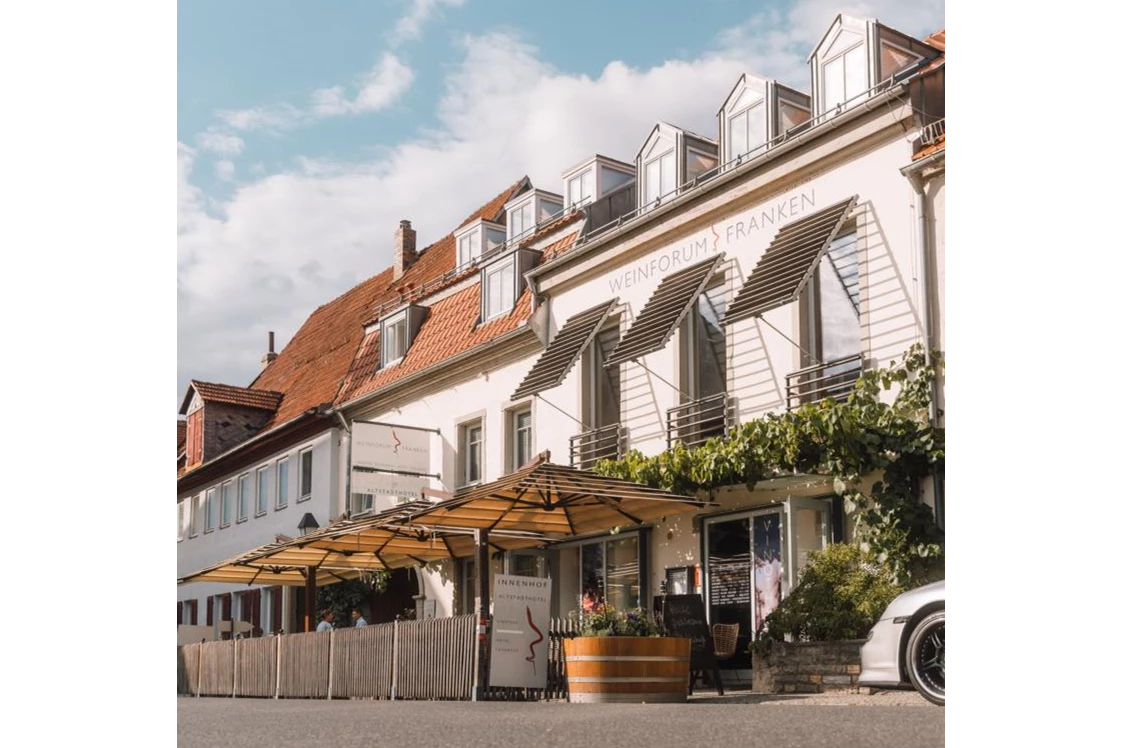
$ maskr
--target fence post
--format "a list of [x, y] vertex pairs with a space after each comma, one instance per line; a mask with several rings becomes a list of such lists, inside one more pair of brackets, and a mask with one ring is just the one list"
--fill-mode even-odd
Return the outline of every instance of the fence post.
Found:
[[238, 638], [233, 638], [232, 677], [232, 691], [231, 698], [237, 698], [238, 674], [238, 653], [239, 655]]
[[334, 634], [335, 629], [330, 629], [328, 640], [328, 673], [327, 698], [329, 702], [332, 697], [334, 666], [333, 650]]
[[393, 623], [391, 655], [391, 684], [390, 697], [391, 701], [396, 700], [398, 679], [398, 662], [399, 650], [398, 623], [396, 619]]
[[199, 642], [197, 648], [198, 652], [197, 661], [196, 698], [200, 697], [201, 693], [202, 665], [202, 642]]
[[275, 677], [275, 693], [274, 698], [279, 700], [281, 664], [281, 639], [283, 635], [278, 634], [274, 636], [276, 637]]

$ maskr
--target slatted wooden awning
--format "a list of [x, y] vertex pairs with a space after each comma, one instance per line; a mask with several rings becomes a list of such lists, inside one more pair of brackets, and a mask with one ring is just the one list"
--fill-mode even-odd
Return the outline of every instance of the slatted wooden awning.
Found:
[[520, 470], [493, 482], [459, 491], [453, 498], [420, 510], [410, 518], [409, 523], [432, 523], [439, 526], [489, 530], [489, 534], [496, 532], [534, 532], [553, 539], [609, 530], [618, 526], [638, 525], [711, 505], [694, 499], [638, 484], [548, 462], [548, 453], [544, 453]]
[[848, 217], [858, 199], [855, 195], [815, 213], [787, 224], [780, 229], [728, 309], [723, 321], [728, 323], [756, 316], [794, 301], [798, 297]]
[[[477, 550], [471, 531], [461, 528], [443, 528], [431, 522], [409, 522], [410, 517], [430, 504], [419, 502], [363, 518], [341, 520], [319, 530], [297, 538], [289, 538], [262, 546], [180, 579], [180, 583], [203, 581], [255, 584], [305, 585], [307, 568], [316, 568], [317, 585], [330, 584], [359, 576], [362, 572], [409, 567], [432, 561], [473, 556]], [[498, 533], [488, 540], [496, 551], [540, 547], [546, 543], [546, 539], [534, 533]]]
[[511, 397], [512, 402], [560, 385], [585, 349], [601, 329], [618, 299], [614, 298], [609, 301], [573, 316], [565, 323], [534, 364], [522, 382]]
[[670, 275], [662, 280], [631, 326], [624, 333], [619, 343], [606, 360], [605, 365], [631, 361], [652, 352], [663, 349], [711, 278], [724, 255], [722, 253]]
[[[278, 542], [269, 544], [231, 558], [200, 571], [185, 576], [177, 580], [179, 584], [205, 581], [252, 585], [305, 586], [307, 581], [307, 565], [284, 563], [269, 555], [283, 548], [286, 543]], [[362, 573], [359, 568], [337, 569], [322, 567], [315, 571], [317, 587], [358, 577]]]

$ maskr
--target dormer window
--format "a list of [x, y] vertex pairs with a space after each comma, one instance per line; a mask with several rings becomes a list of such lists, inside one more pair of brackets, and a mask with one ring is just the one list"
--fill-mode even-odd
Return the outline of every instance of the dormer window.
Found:
[[481, 297], [480, 318], [482, 322], [486, 322], [511, 311], [525, 287], [525, 275], [540, 259], [541, 253], [531, 249], [518, 249], [505, 254], [485, 265], [481, 273]]
[[513, 309], [515, 296], [515, 259], [513, 255], [508, 259], [489, 268], [485, 274], [485, 293], [483, 319], [486, 321]]
[[532, 189], [506, 204], [505, 209], [507, 217], [507, 235], [512, 242], [530, 236], [540, 226], [562, 211], [562, 196], [536, 189]]
[[380, 322], [381, 359], [381, 368], [394, 365], [403, 359], [413, 342], [428, 312], [427, 308], [415, 305], [411, 305], [406, 308], [388, 316]]
[[668, 194], [674, 191], [676, 185], [675, 174], [674, 151], [671, 150], [646, 162], [644, 166], [645, 183], [644, 188], [644, 203], [649, 203], [664, 195]]
[[828, 113], [837, 108], [852, 106], [876, 85], [885, 81], [921, 61], [938, 56], [939, 50], [875, 21], [838, 15], [811, 56], [816, 114]]
[[462, 227], [455, 232], [457, 244], [457, 268], [464, 268], [476, 263], [483, 257], [503, 246], [506, 240], [506, 233], [503, 225], [480, 219], [476, 220]]
[[767, 95], [769, 88], [768, 81], [754, 77], [743, 75], [721, 111], [724, 121], [725, 131], [723, 135], [725, 145], [723, 157], [727, 161], [757, 150], [768, 142], [767, 112], [768, 108]]
[[637, 157], [637, 166], [640, 174], [639, 207], [650, 209], [659, 200], [675, 193], [677, 189], [690, 183], [718, 166], [718, 150], [717, 143], [707, 138], [664, 123], [658, 123], [652, 131]]
[[565, 188], [565, 209], [587, 205], [620, 188], [635, 181], [635, 169], [632, 165], [597, 154], [563, 173], [562, 178]]
[[746, 73], [739, 78], [718, 113], [718, 119], [723, 161], [736, 161], [747, 156], [751, 159], [761, 155], [771, 142], [788, 131], [810, 119], [810, 99], [807, 95], [778, 83]]

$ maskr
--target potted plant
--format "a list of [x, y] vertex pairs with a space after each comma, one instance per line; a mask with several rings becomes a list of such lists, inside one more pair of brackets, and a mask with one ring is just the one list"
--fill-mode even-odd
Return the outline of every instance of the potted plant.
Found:
[[626, 703], [685, 702], [689, 691], [690, 642], [688, 638], [666, 637], [648, 613], [641, 608], [619, 610], [604, 602], [585, 607], [577, 617], [578, 636], [563, 641], [570, 702], [578, 703]]

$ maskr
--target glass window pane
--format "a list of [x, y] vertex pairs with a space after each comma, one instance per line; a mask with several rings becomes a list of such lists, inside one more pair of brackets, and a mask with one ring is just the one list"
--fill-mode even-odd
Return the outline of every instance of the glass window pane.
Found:
[[222, 496], [221, 519], [222, 524], [225, 525], [230, 523], [232, 515], [233, 491], [233, 487], [232, 483], [227, 483], [222, 488]]
[[659, 197], [660, 182], [659, 169], [659, 161], [657, 159], [649, 162], [645, 165], [644, 186], [644, 203], [647, 204]]
[[239, 493], [238, 518], [243, 519], [247, 518], [249, 514], [251, 485], [250, 482], [250, 477], [247, 473], [239, 478]]
[[308, 450], [301, 455], [301, 498], [312, 495], [312, 451]]
[[825, 362], [848, 357], [861, 352], [861, 332], [859, 316], [860, 282], [856, 233], [850, 233], [836, 238], [818, 268], [820, 315], [822, 322], [822, 357]]
[[860, 94], [869, 88], [866, 72], [865, 45], [859, 45], [845, 54], [845, 82], [846, 98], [852, 98]]
[[845, 93], [843, 59], [840, 57], [824, 65], [823, 72], [823, 85], [824, 91], [823, 98], [825, 110], [833, 108], [845, 100]]
[[787, 132], [789, 129], [805, 122], [810, 118], [810, 113], [806, 110], [795, 106], [785, 102], [781, 102], [779, 106], [780, 122], [780, 126], [781, 132]]
[[266, 469], [258, 470], [256, 510], [259, 514], [267, 511], [268, 505], [268, 484], [267, 480], [268, 474]]
[[827, 545], [829, 528], [829, 515], [825, 504], [817, 508], [804, 507], [797, 508], [794, 514], [794, 540], [796, 552], [795, 562], [796, 567], [793, 579], [798, 580], [799, 572], [806, 566], [808, 552], [822, 550]]
[[675, 152], [671, 151], [660, 158], [660, 183], [661, 195], [667, 195], [674, 191], [676, 185], [675, 176], [675, 166], [674, 162]]
[[207, 493], [205, 512], [206, 512], [205, 528], [208, 532], [214, 528], [216, 508], [215, 507], [215, 489], [210, 489]]
[[761, 103], [748, 110], [747, 114], [748, 118], [748, 149], [750, 152], [765, 144], [766, 138], [765, 105]]
[[880, 59], [882, 80], [888, 79], [901, 70], [920, 58], [885, 42], [882, 42]]
[[607, 556], [606, 571], [607, 601], [616, 608], [621, 609], [636, 607], [639, 603], [639, 585], [638, 540], [637, 536], [631, 536], [606, 542]]
[[710, 623], [739, 624], [738, 646], [727, 667], [750, 667], [750, 659], [745, 650], [753, 629], [752, 606], [752, 562], [750, 550], [750, 518], [708, 523], [706, 532], [708, 557], [706, 573], [709, 589]]
[[743, 112], [729, 119], [729, 130], [730, 144], [728, 154], [728, 158], [734, 158], [748, 151], [748, 116], [747, 112]]
[[287, 505], [288, 493], [288, 460], [279, 461], [277, 468], [278, 474], [278, 482], [277, 507], [283, 507]]
[[594, 543], [581, 546], [581, 582], [582, 586], [581, 601], [582, 609], [588, 611], [600, 604], [605, 602], [603, 571], [604, 552], [602, 543]]

